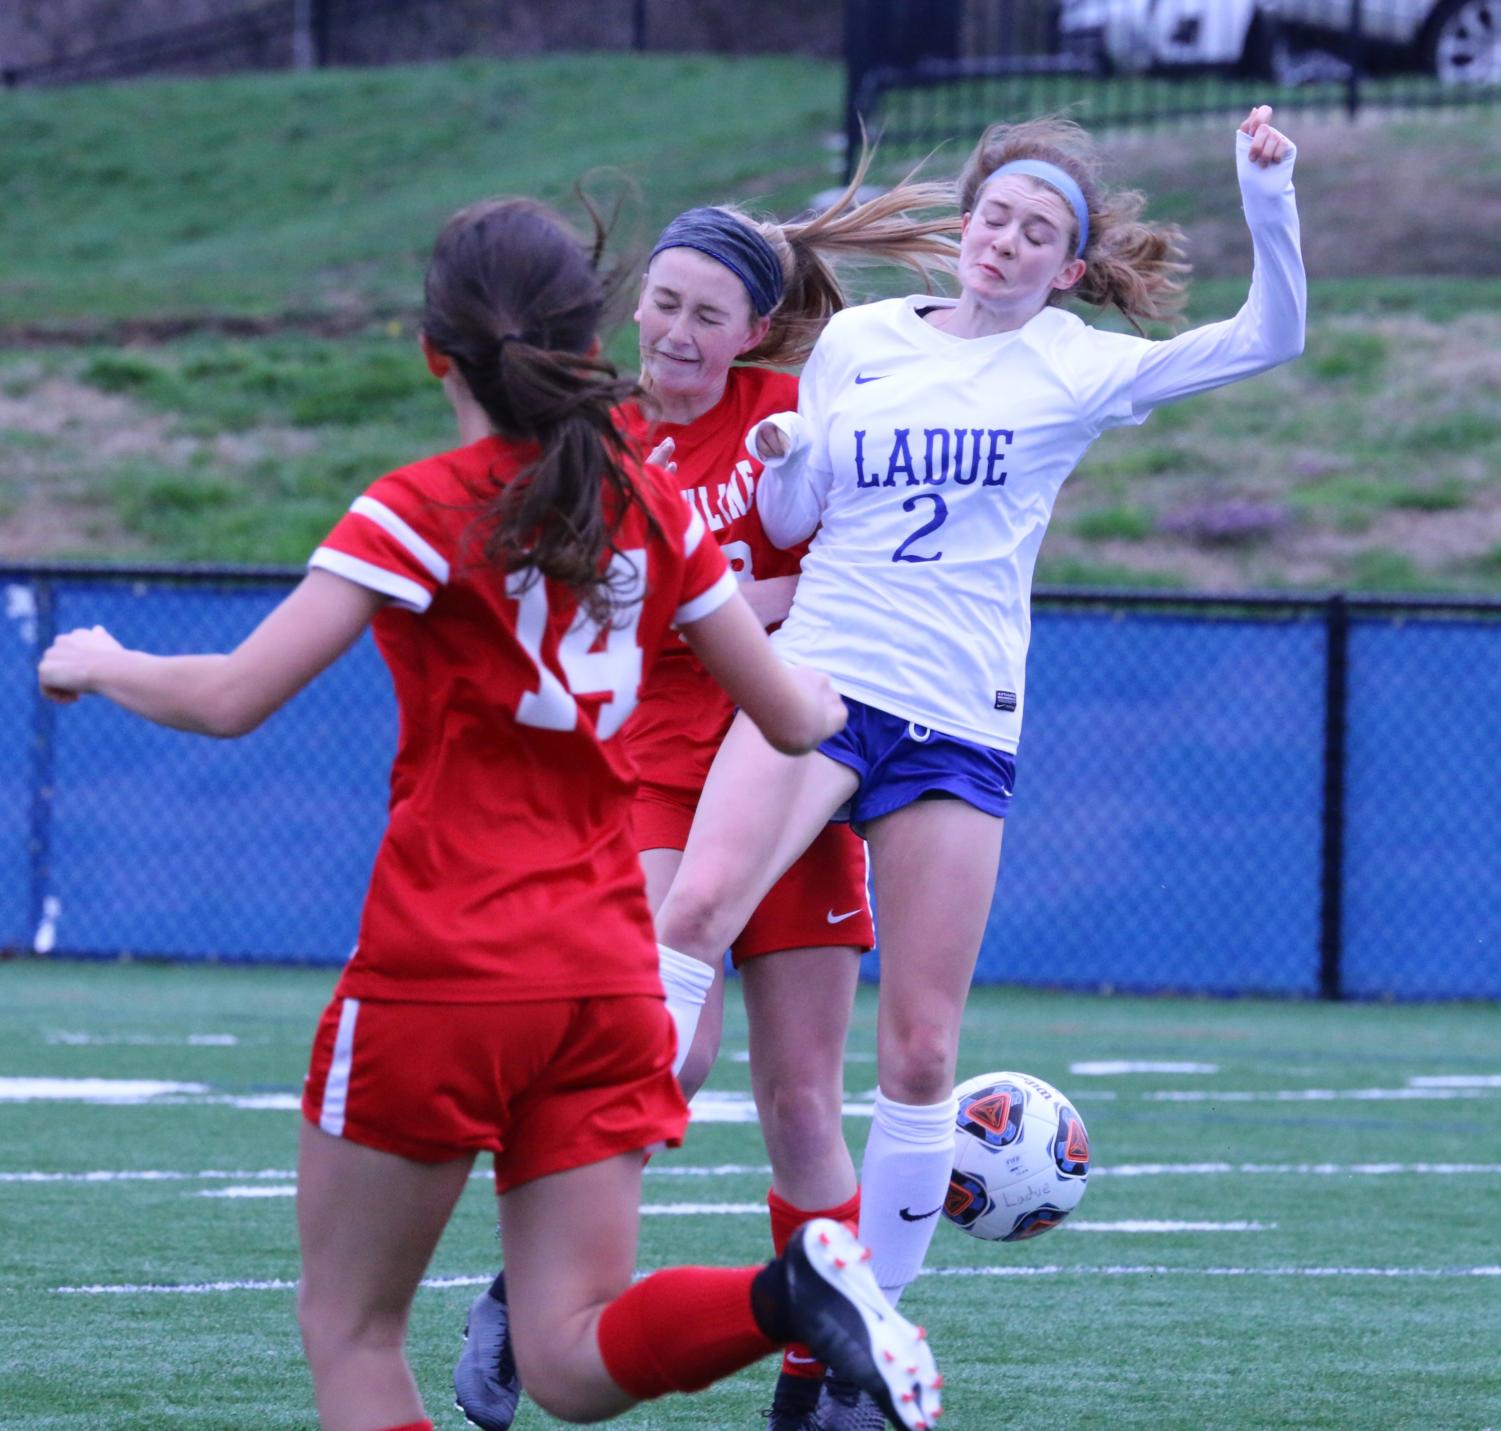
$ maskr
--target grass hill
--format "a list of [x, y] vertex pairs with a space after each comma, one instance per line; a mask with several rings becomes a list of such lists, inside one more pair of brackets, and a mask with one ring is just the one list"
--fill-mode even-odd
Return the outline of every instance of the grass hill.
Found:
[[[0, 255], [0, 560], [70, 557], [297, 562], [371, 475], [449, 441], [449, 415], [415, 358], [413, 321], [425, 251], [444, 216], [483, 193], [520, 190], [564, 203], [586, 170], [594, 193], [636, 186], [622, 237], [642, 241], [682, 206], [733, 197], [788, 213], [836, 181], [841, 71], [816, 61], [668, 56], [585, 56], [0, 94]], [[1501, 210], [1501, 155], [1490, 114], [1286, 124], [1300, 141], [1299, 192], [1313, 293], [1309, 353], [1294, 367], [1157, 414], [1144, 428], [1104, 438], [1065, 490], [1038, 576], [1044, 582], [1159, 584], [1218, 590], [1275, 585], [1501, 593], [1501, 254], [1492, 239]], [[1113, 174], [1149, 193], [1153, 212], [1185, 225], [1196, 267], [1192, 320], [1228, 315], [1242, 298], [1250, 258], [1228, 160], [1229, 122], [1108, 143]], [[937, 156], [934, 171], [957, 169], [964, 143]], [[623, 330], [611, 353], [629, 363], [633, 337]]]

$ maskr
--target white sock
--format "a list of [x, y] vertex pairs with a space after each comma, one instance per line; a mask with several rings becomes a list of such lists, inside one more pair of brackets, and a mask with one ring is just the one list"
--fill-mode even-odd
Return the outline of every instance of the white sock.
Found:
[[714, 981], [715, 971], [711, 966], [659, 943], [659, 971], [666, 995], [667, 1006], [677, 1032], [677, 1047], [673, 1068], [674, 1075], [680, 1072], [690, 1050], [702, 1008]]
[[953, 1096], [936, 1105], [908, 1105], [896, 1102], [877, 1090], [871, 1131], [865, 1149], [861, 1177], [860, 1239], [873, 1253], [871, 1269], [883, 1292], [894, 1305], [906, 1286], [918, 1276], [941, 1214], [952, 1172], [957, 1104]]

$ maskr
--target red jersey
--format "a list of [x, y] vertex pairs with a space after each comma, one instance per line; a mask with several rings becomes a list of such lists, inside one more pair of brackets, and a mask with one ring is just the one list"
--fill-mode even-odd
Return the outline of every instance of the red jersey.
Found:
[[[785, 551], [772, 544], [763, 532], [756, 506], [756, 489], [763, 467], [744, 446], [748, 430], [768, 414], [797, 409], [798, 381], [795, 376], [756, 366], [731, 367], [724, 394], [714, 408], [689, 424], [651, 423], [634, 402], [617, 410], [618, 425], [648, 452], [666, 438], [674, 439], [678, 483], [684, 501], [702, 518], [739, 581], [797, 575], [806, 544]], [[670, 633], [662, 657], [626, 730], [626, 740], [645, 785], [696, 799], [735, 710], [730, 700], [675, 633]]]
[[389, 819], [362, 914], [358, 944], [335, 993], [341, 997], [487, 1003], [660, 992], [655, 940], [629, 819], [636, 770], [617, 735], [673, 622], [699, 620], [732, 596], [735, 583], [700, 517], [681, 502], [665, 472], [645, 467], [638, 486], [661, 530], [657, 534], [634, 506], [619, 526], [612, 563], [627, 599], [615, 630], [589, 623], [566, 587], [488, 566], [472, 531], [477, 492], [513, 478], [528, 452], [494, 437], [383, 476], [356, 500], [309, 562], [391, 598], [373, 620], [374, 637], [393, 677], [401, 731], [391, 777]]

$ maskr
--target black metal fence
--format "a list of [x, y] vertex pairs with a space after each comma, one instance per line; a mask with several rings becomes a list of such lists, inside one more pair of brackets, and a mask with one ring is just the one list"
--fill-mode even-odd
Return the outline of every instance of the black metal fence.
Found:
[[[1501, 602], [1277, 595], [1233, 597], [1053, 590], [1038, 593], [1017, 804], [977, 977], [983, 981], [1060, 987], [1338, 998], [1501, 999], [1501, 721]], [[38, 697], [34, 663], [54, 630], [100, 622], [128, 644], [166, 653], [233, 647], [288, 588], [294, 572], [44, 566], [0, 572], [0, 947], [76, 956], [339, 962], [352, 944], [363, 889], [385, 816], [385, 776], [396, 732], [389, 683], [369, 640], [360, 644], [258, 732], [228, 745], [158, 729], [97, 700], [62, 709]]]
[[1490, 0], [1012, 0], [846, 0], [846, 153], [857, 153], [863, 125], [888, 154], [917, 154], [953, 138], [972, 142], [987, 123], [1066, 111], [1091, 129], [1153, 126], [1231, 115], [1261, 101], [1304, 112], [1357, 114], [1369, 107], [1409, 110], [1493, 106], [1501, 99], [1501, 6]]

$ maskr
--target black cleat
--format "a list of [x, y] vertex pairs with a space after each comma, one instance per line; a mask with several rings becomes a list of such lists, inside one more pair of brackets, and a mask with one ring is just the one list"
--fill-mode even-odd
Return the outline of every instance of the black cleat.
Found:
[[824, 1377], [798, 1377], [784, 1371], [779, 1374], [771, 1407], [763, 1412], [767, 1422], [766, 1431], [813, 1431], [817, 1424], [814, 1418], [824, 1383]]
[[871, 1397], [852, 1382], [831, 1375], [824, 1384], [823, 1397], [809, 1431], [886, 1431], [887, 1416]]
[[924, 1332], [901, 1316], [884, 1297], [867, 1267], [868, 1253], [843, 1224], [822, 1217], [805, 1224], [791, 1239], [783, 1256], [794, 1335], [828, 1366], [835, 1377], [864, 1391], [891, 1424], [907, 1431], [928, 1431], [942, 1414], [940, 1391], [942, 1383]]
[[455, 1404], [469, 1422], [485, 1431], [509, 1431], [517, 1412], [521, 1389], [509, 1338], [509, 1319], [503, 1272], [473, 1301], [465, 1325], [465, 1345], [454, 1371]]

